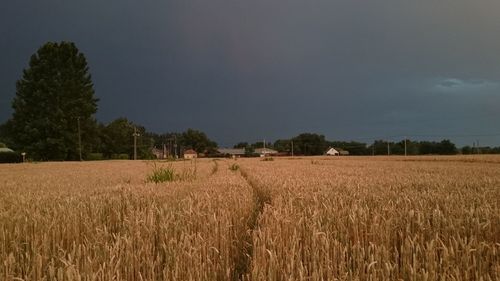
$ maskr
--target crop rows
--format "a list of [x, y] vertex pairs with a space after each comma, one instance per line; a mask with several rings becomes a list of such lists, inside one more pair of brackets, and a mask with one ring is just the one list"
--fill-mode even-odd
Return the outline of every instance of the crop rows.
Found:
[[[431, 157], [405, 158], [369, 157], [363, 158], [300, 158], [265, 161], [258, 159], [220, 160], [197, 160], [195, 177], [170, 182], [154, 183], [146, 181], [154, 166], [147, 162], [120, 161], [85, 163], [49, 163], [0, 166], [0, 280], [297, 280], [500, 280], [500, 158], [492, 157], [463, 158], [457, 157]], [[192, 169], [193, 162], [156, 163], [157, 167], [168, 166], [180, 172]]]

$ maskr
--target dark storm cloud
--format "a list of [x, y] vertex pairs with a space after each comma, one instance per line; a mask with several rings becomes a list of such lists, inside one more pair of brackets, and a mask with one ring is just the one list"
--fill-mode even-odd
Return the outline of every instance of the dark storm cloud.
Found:
[[[154, 131], [182, 130], [191, 127], [202, 129], [224, 146], [240, 140], [272, 139], [290, 136], [303, 131], [321, 132], [334, 139], [354, 139], [367, 140], [373, 136], [408, 135], [456, 135], [500, 133], [496, 120], [500, 117], [500, 19], [500, 2], [491, 0], [402, 1], [398, 0], [364, 1], [266, 1], [262, 0], [250, 1], [195, 0], [189, 1], [13, 1], [3, 5], [0, 20], [0, 121], [6, 120], [11, 114], [9, 105], [15, 91], [15, 84], [32, 53], [46, 41], [72, 40], [88, 57], [97, 95], [100, 99], [98, 119], [108, 121], [120, 116], [126, 116]], [[500, 138], [485, 137], [481, 143], [500, 144]], [[471, 142], [475, 137], [455, 139], [459, 143]]]

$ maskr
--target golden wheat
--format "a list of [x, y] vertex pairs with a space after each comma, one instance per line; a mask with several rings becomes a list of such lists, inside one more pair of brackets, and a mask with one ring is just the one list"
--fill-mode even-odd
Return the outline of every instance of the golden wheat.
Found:
[[[248, 159], [212, 161], [208, 159], [197, 160], [195, 167], [197, 174], [190, 179], [155, 184], [147, 181], [153, 167], [150, 162], [124, 161], [0, 165], [0, 280], [291, 280], [500, 280], [500, 157], [476, 157], [437, 157], [291, 158], [277, 158], [272, 161]], [[193, 171], [193, 161], [181, 161], [155, 164], [171, 167], [180, 173]]]

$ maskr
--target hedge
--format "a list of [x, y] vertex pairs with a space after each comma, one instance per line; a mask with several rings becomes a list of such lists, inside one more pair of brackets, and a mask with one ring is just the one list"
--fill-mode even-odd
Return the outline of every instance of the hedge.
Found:
[[112, 154], [111, 157], [111, 159], [117, 159], [126, 160], [130, 159], [129, 155], [127, 154]]
[[14, 152], [0, 152], [0, 163], [18, 163], [22, 162], [22, 157], [20, 153]]
[[93, 161], [98, 160], [103, 160], [105, 159], [102, 153], [89, 153], [86, 158], [85, 160]]

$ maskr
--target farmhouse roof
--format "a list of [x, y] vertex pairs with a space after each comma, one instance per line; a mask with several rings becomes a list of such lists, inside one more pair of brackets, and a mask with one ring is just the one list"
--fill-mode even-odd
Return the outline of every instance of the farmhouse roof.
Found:
[[334, 154], [338, 154], [339, 152], [338, 150], [332, 147], [331, 147], [327, 150], [326, 154], [330, 154], [328, 155]]
[[220, 154], [229, 155], [244, 155], [245, 153], [245, 149], [243, 148], [239, 149], [223, 148], [218, 148], [217, 150]]
[[191, 149], [187, 149], [189, 150], [184, 151], [184, 154], [197, 154], [197, 152]]
[[13, 150], [6, 147], [2, 147], [1, 149], [0, 147], [0, 152], [15, 152]]
[[279, 152], [277, 151], [272, 149], [266, 148], [257, 148], [256, 150], [255, 148], [255, 153], [262, 154], [275, 154]]

